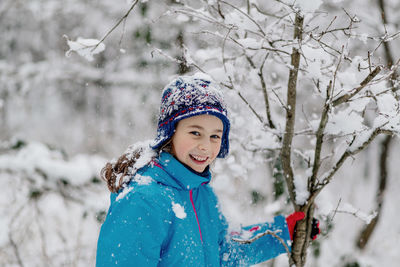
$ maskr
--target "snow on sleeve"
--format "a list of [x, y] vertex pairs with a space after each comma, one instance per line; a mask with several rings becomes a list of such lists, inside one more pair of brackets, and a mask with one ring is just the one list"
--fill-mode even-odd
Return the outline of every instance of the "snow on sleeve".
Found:
[[75, 52], [89, 61], [93, 61], [94, 57], [92, 57], [96, 54], [103, 52], [105, 49], [105, 44], [96, 39], [85, 39], [81, 37], [78, 37], [76, 41], [73, 41], [69, 39], [66, 35], [63, 36], [67, 39], [67, 43], [70, 49], [64, 54], [68, 57], [69, 57], [72, 52]]
[[177, 218], [181, 219], [185, 219], [187, 215], [184, 209], [184, 207], [179, 204], [172, 202], [172, 207], [173, 211], [175, 214]]

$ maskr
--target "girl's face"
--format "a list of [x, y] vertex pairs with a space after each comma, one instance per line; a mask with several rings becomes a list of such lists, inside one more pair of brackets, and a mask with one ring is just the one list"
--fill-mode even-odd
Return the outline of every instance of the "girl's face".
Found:
[[188, 166], [198, 172], [203, 172], [208, 165], [213, 162], [219, 153], [223, 131], [223, 122], [218, 118], [211, 115], [197, 115], [199, 116], [189, 117], [178, 122], [175, 132], [171, 140], [172, 144], [172, 154], [182, 163]]

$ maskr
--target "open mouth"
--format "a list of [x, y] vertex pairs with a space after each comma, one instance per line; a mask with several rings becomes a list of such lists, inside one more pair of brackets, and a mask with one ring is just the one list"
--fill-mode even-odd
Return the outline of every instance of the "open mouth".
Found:
[[208, 159], [208, 157], [203, 156], [191, 155], [191, 154], [189, 155], [192, 160], [196, 163], [198, 164], [202, 164], [205, 163]]

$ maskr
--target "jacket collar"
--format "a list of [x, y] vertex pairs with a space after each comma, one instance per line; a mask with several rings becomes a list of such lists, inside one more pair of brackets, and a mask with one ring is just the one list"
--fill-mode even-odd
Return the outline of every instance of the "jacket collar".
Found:
[[180, 189], [189, 190], [196, 188], [205, 183], [209, 183], [211, 179], [211, 175], [209, 171], [205, 177], [197, 174], [188, 169], [187, 167], [178, 161], [175, 157], [170, 154], [166, 152], [161, 152], [158, 158], [151, 163], [148, 169], [144, 171], [143, 175], [146, 175], [146, 172], [150, 172], [153, 179], [160, 183]]

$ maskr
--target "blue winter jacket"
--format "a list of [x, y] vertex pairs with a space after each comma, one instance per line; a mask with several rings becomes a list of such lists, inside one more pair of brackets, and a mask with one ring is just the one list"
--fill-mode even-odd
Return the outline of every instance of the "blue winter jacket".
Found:
[[[290, 250], [290, 238], [284, 216], [276, 216], [273, 222], [245, 227], [238, 233], [228, 233], [228, 226], [218, 207], [217, 199], [209, 184], [211, 177], [210, 173], [205, 177], [196, 174], [184, 166], [170, 154], [162, 152], [158, 159], [138, 171], [132, 181], [122, 192], [111, 195], [111, 204], [105, 221], [102, 226], [98, 240], [96, 266], [217, 266], [249, 266], [272, 258], [287, 251], [280, 241], [285, 242]], [[272, 235], [265, 235], [249, 244], [244, 244], [233, 240], [253, 237], [266, 232], [268, 230], [274, 231], [281, 241]]]

